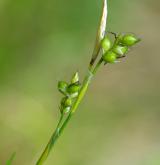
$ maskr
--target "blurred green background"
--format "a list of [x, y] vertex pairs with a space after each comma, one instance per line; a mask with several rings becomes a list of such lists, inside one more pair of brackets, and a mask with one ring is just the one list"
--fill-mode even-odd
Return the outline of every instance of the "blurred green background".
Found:
[[[61, 96], [57, 90], [57, 80], [69, 80], [75, 71], [79, 69], [82, 80], [86, 72], [88, 63], [90, 59], [95, 39], [96, 30], [98, 25], [102, 3], [102, 0], [0, 0], [0, 164], [4, 165], [14, 151], [16, 154], [13, 165], [33, 165], [44, 148], [56, 125], [59, 115], [58, 107]], [[101, 68], [90, 87], [88, 92], [79, 109], [62, 136], [59, 140], [46, 163], [46, 165], [128, 165], [160, 165], [160, 159], [160, 57], [159, 55], [160, 1], [156, 0], [123, 0], [119, 1], [115, 0], [109, 0], [109, 7], [108, 30], [118, 32], [134, 32], [140, 36], [143, 40], [128, 56], [122, 63]]]

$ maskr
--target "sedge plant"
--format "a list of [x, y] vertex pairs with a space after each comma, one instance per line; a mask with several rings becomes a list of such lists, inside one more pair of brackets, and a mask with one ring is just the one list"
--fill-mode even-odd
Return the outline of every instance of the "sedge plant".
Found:
[[[62, 94], [63, 96], [61, 100], [59, 108], [60, 110], [60, 116], [58, 124], [49, 141], [37, 162], [36, 165], [40, 165], [44, 164], [56, 142], [59, 138], [73, 116], [82, 100], [85, 94], [92, 79], [95, 75], [100, 66], [108, 64], [114, 64], [118, 62], [122, 58], [126, 57], [127, 53], [129, 52], [130, 48], [139, 42], [140, 40], [136, 35], [129, 33], [121, 33], [106, 32], [107, 14], [108, 16], [107, 4], [107, 0], [103, 0], [103, 8], [99, 26], [98, 28], [96, 40], [91, 59], [88, 66], [88, 70], [86, 75], [83, 81], [81, 83], [80, 81], [78, 72], [75, 73], [71, 79], [70, 82], [63, 81], [59, 81], [58, 84], [58, 89]], [[109, 33], [113, 34], [113, 41], [109, 37]]]

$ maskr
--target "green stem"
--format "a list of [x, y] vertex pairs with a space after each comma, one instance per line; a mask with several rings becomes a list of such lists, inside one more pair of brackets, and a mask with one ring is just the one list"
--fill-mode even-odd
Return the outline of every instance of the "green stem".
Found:
[[45, 149], [37, 162], [36, 165], [42, 165], [44, 163], [48, 156], [55, 143], [57, 138], [58, 138], [60, 134], [59, 133], [60, 127], [62, 123], [64, 116], [63, 114], [62, 114], [55, 130], [48, 143]]
[[102, 63], [103, 61], [101, 58], [93, 70], [91, 69], [93, 68], [89, 68], [89, 71], [84, 80], [80, 91], [78, 96], [69, 114], [65, 119], [62, 125], [63, 117], [63, 115], [62, 115], [58, 125], [50, 140], [47, 145], [44, 151], [37, 162], [36, 165], [42, 165], [44, 163], [48, 156], [55, 143], [58, 139], [69, 122], [73, 114], [74, 114], [78, 107], [86, 92], [90, 83], [92, 78], [95, 74]]

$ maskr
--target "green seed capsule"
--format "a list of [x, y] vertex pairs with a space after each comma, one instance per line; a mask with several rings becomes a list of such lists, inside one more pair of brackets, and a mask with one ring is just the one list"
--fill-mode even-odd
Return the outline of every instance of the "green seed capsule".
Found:
[[122, 46], [118, 45], [116, 46], [115, 46], [113, 50], [115, 54], [116, 52], [117, 56], [118, 57], [119, 57], [127, 53], [128, 51], [128, 47], [126, 46]]
[[76, 93], [70, 94], [69, 97], [72, 98], [76, 98], [77, 97], [79, 93], [77, 91]]
[[112, 44], [109, 38], [107, 37], [105, 37], [102, 41], [102, 43], [101, 44], [104, 51], [105, 52], [106, 52], [111, 48]]
[[67, 97], [64, 97], [61, 102], [62, 107], [67, 107], [72, 105], [72, 99]]
[[63, 113], [65, 113], [65, 114], [69, 112], [71, 109], [71, 107], [66, 107], [65, 109], [64, 107]]
[[67, 91], [68, 84], [67, 83], [63, 81], [59, 81], [58, 84], [58, 89], [62, 94], [66, 95]]
[[69, 112], [71, 109], [71, 107], [64, 107], [66, 108], [62, 108], [60, 109], [61, 113], [61, 114], [65, 114]]
[[132, 34], [127, 34], [125, 35], [124, 35], [121, 41], [122, 44], [128, 46], [132, 46], [136, 44], [136, 43], [140, 41], [141, 40], [137, 38], [137, 37]]
[[111, 51], [108, 52], [103, 55], [103, 60], [107, 63], [115, 63], [117, 57], [116, 53], [115, 53]]
[[69, 94], [73, 94], [79, 92], [81, 86], [79, 85], [81, 84], [75, 83], [74, 84], [70, 84], [67, 89], [67, 91]]

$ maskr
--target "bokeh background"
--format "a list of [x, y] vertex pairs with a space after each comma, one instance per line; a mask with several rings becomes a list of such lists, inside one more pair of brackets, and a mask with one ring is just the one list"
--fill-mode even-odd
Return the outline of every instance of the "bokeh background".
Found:
[[[82, 80], [87, 70], [87, 66], [90, 59], [95, 39], [96, 30], [98, 25], [102, 3], [102, 0], [0, 0], [0, 164], [4, 165], [14, 151], [16, 155], [13, 165], [33, 165], [44, 148], [54, 129], [58, 120], [60, 114], [58, 108], [59, 102], [62, 97], [57, 90], [57, 80], [69, 80], [75, 71], [79, 69]], [[133, 50], [123, 62], [115, 65], [111, 65], [101, 68], [90, 87], [86, 96], [79, 108], [77, 112], [62, 136], [59, 140], [46, 163], [46, 165], [107, 165], [160, 165], [160, 63], [159, 49], [160, 9], [160, 1], [156, 0], [123, 0], [119, 1], [115, 0], [109, 0], [109, 5], [108, 30], [118, 32], [134, 32], [142, 38], [142, 42]]]

